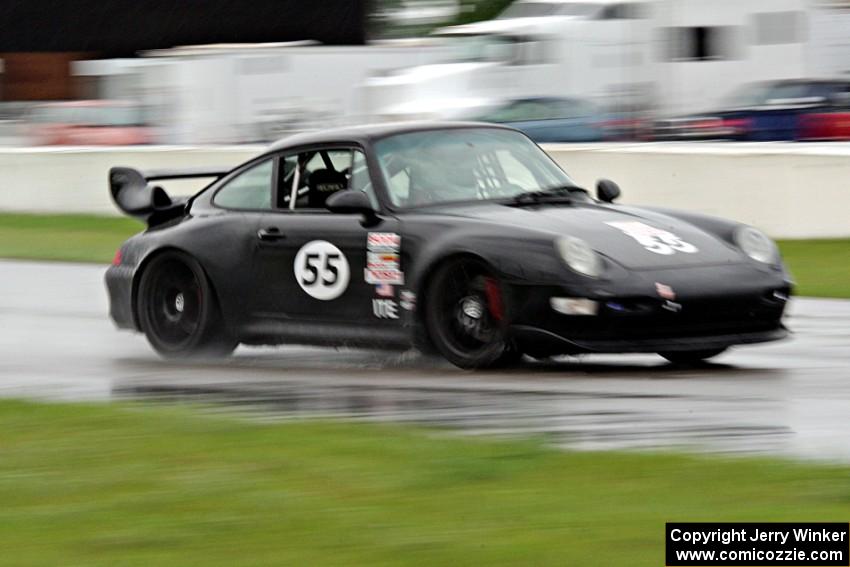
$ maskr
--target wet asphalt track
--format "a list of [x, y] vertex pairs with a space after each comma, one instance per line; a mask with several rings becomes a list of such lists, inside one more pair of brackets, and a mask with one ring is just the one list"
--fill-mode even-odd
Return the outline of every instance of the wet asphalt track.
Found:
[[308, 348], [240, 348], [231, 360], [214, 363], [169, 363], [156, 358], [142, 336], [116, 331], [107, 317], [107, 304], [102, 280], [103, 266], [0, 261], [0, 396], [63, 399], [156, 398], [226, 403], [225, 408], [277, 417], [336, 416], [448, 426], [472, 433], [547, 435], [554, 444], [582, 448], [657, 448], [674, 446], [709, 451], [780, 454], [806, 458], [850, 460], [850, 302], [796, 299], [788, 321], [795, 338], [776, 344], [737, 349], [718, 358], [716, 363], [699, 369], [676, 369], [655, 356], [591, 356], [548, 363], [529, 363], [511, 371], [470, 373], [418, 354]]

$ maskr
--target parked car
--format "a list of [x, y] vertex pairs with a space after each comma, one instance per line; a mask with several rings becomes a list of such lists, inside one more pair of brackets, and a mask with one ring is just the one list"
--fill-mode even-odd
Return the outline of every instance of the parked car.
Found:
[[151, 143], [153, 139], [153, 129], [145, 124], [143, 108], [133, 102], [99, 100], [84, 100], [40, 104], [35, 107], [28, 118], [31, 142], [37, 145], [134, 145]]
[[[459, 367], [474, 368], [505, 364], [527, 354], [534, 357], [591, 352], [655, 352], [678, 364], [706, 360], [732, 346], [779, 340], [788, 334], [781, 320], [792, 286], [775, 243], [754, 227], [691, 212], [615, 204], [620, 189], [611, 181], [599, 181], [595, 200], [524, 134], [504, 126], [461, 123], [417, 123], [380, 125], [298, 134], [272, 145], [268, 151], [234, 168], [144, 172], [128, 167], [113, 167], [109, 177], [112, 198], [122, 211], [147, 222], [150, 228], [123, 243], [106, 275], [111, 316], [120, 328], [143, 331], [154, 349], [165, 357], [229, 354], [238, 344], [310, 344], [434, 350]], [[173, 200], [156, 181], [205, 176], [216, 180], [189, 200]]]
[[833, 141], [850, 140], [850, 101], [844, 102], [838, 99], [834, 108], [820, 112], [813, 112], [802, 117], [800, 127], [800, 139], [810, 141]]
[[612, 114], [604, 112], [592, 102], [577, 98], [538, 97], [512, 100], [500, 103], [486, 110], [466, 117], [477, 121], [503, 124], [521, 130], [537, 143], [554, 142], [589, 142], [619, 139], [634, 139], [640, 127], [639, 121], [623, 113]]
[[845, 121], [850, 93], [850, 79], [796, 79], [788, 80], [750, 83], [733, 92], [716, 111], [669, 118], [656, 121], [653, 131], [653, 138], [657, 140], [706, 140], [719, 139], [749, 141], [775, 141], [808, 139], [816, 137], [823, 139], [838, 139], [849, 132], [841, 128], [837, 130], [831, 126], [832, 122]]

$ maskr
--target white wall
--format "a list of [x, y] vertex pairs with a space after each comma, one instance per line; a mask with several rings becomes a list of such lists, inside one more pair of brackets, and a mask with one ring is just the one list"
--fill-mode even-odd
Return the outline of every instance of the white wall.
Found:
[[850, 237], [850, 144], [665, 144], [636, 145], [548, 146], [548, 151], [581, 186], [594, 190], [598, 177], [611, 178], [620, 184], [623, 194], [622, 203], [653, 205], [691, 210], [728, 218], [757, 226], [776, 238], [815, 238]]
[[841, 8], [828, 8], [828, 3], [821, 3], [821, 9], [812, 10], [809, 14], [809, 26], [808, 74], [812, 76], [832, 76], [850, 73], [850, 5], [845, 2]]
[[[119, 215], [109, 195], [107, 175], [110, 167], [120, 165], [146, 169], [185, 167], [236, 165], [261, 152], [263, 147], [242, 146], [238, 147], [175, 148], [171, 147], [116, 148], [70, 148], [66, 149], [36, 148], [0, 149], [0, 211], [11, 211], [52, 213], [63, 212]], [[174, 194], [192, 193], [192, 184], [197, 187], [199, 182], [191, 181], [178, 186], [169, 184]]]
[[[672, 144], [604, 144], [547, 146], [547, 150], [582, 186], [592, 189], [599, 177], [611, 178], [621, 185], [624, 203], [668, 206], [726, 217], [761, 227], [774, 237], [797, 238], [820, 237], [850, 237], [850, 144]], [[182, 147], [31, 149], [0, 149], [0, 207], [1, 211], [118, 213], [108, 195], [107, 172], [111, 166], [124, 165], [142, 168], [193, 167], [207, 165], [236, 165], [261, 152], [261, 146], [200, 147]], [[192, 192], [188, 181], [179, 186], [167, 185], [174, 194]]]

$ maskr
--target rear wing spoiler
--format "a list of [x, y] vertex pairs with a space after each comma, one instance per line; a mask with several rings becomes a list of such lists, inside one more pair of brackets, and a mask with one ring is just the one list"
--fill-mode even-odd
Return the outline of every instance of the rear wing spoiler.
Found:
[[129, 167], [112, 167], [109, 171], [110, 194], [117, 207], [123, 212], [153, 226], [182, 215], [188, 200], [186, 198], [172, 199], [162, 187], [150, 183], [156, 181], [201, 178], [220, 179], [232, 170], [228, 168], [167, 169], [143, 171]]

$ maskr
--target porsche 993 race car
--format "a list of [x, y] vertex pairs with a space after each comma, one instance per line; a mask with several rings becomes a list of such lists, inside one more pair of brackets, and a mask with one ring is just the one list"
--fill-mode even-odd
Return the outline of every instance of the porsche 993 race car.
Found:
[[[121, 210], [148, 223], [148, 228], [122, 245], [106, 275], [112, 318], [119, 327], [143, 332], [154, 349], [164, 357], [229, 354], [238, 344], [308, 344], [431, 349], [463, 369], [503, 365], [525, 354], [537, 358], [562, 354], [652, 352], [678, 363], [708, 359], [735, 345], [773, 341], [787, 336], [781, 319], [792, 288], [775, 243], [754, 227], [695, 213], [615, 204], [620, 189], [611, 181], [599, 181], [596, 199], [578, 185], [541, 149], [520, 132], [506, 127], [471, 123], [370, 125], [295, 135], [272, 145], [265, 153], [233, 169], [143, 172], [127, 167], [113, 167], [108, 175], [112, 197]], [[208, 177], [213, 182], [189, 199], [172, 199], [156, 181]]]

